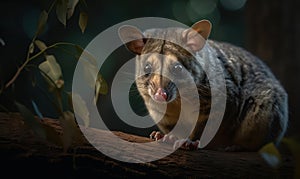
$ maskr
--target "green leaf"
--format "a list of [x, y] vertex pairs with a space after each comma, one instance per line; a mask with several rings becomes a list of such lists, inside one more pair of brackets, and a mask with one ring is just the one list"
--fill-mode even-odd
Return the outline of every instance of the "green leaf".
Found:
[[88, 17], [87, 13], [83, 12], [80, 12], [79, 21], [79, 26], [82, 32], [83, 34], [85, 30], [87, 25]]
[[108, 92], [108, 87], [107, 83], [102, 76], [103, 75], [98, 74], [98, 76], [97, 83], [98, 81], [101, 85], [99, 92], [101, 94], [107, 94]]
[[34, 44], [32, 42], [29, 46], [29, 52], [31, 55], [34, 51]]
[[108, 86], [106, 82], [102, 77], [102, 75], [98, 74], [98, 76], [95, 86], [95, 94], [94, 103], [96, 104], [98, 100], [100, 94], [107, 94], [108, 90]]
[[42, 51], [47, 49], [47, 47], [44, 42], [43, 42], [39, 40], [35, 40], [34, 42], [37, 47]]
[[79, 55], [81, 55], [82, 54], [84, 49], [78, 45], [75, 45], [76, 50]]
[[283, 138], [281, 141], [282, 143], [286, 145], [291, 152], [294, 158], [295, 162], [295, 169], [294, 178], [297, 179], [295, 178], [300, 178], [300, 145], [299, 141], [295, 140], [297, 139], [289, 138]]
[[89, 111], [87, 107], [86, 103], [81, 97], [81, 96], [75, 93], [73, 93], [72, 98], [72, 102], [74, 110], [79, 117], [83, 120], [85, 128], [86, 127], [88, 127], [90, 123], [89, 112]]
[[83, 65], [83, 69], [84, 71], [83, 75], [88, 85], [92, 88], [96, 87], [95, 86], [96, 81], [97, 79], [98, 71], [99, 71], [96, 64], [93, 63], [93, 60], [92, 62], [86, 59], [80, 59], [80, 61]]
[[76, 52], [75, 59], [79, 60], [80, 57], [83, 51], [83, 50], [80, 46], [76, 45], [75, 46]]
[[94, 104], [96, 105], [100, 94], [101, 84], [100, 82], [96, 81], [95, 88], [95, 93]]
[[85, 80], [86, 78], [87, 83], [91, 88], [95, 88], [95, 94], [94, 103], [96, 104], [100, 94], [107, 94], [108, 90], [108, 86], [102, 75], [99, 74], [97, 63], [94, 57], [89, 54], [88, 52], [84, 51], [82, 51], [82, 54], [80, 58], [80, 62], [83, 64], [84, 74], [83, 73]]
[[68, 1], [67, 10], [67, 17], [69, 20], [72, 16], [74, 12], [76, 5], [78, 4], [79, 0], [70, 0]]
[[15, 102], [15, 104], [17, 107], [22, 116], [23, 116], [25, 124], [29, 126], [34, 132], [35, 134], [43, 139], [46, 139], [46, 135], [44, 130], [42, 124], [37, 120], [36, 119], [29, 109], [23, 105], [17, 102]]
[[278, 168], [281, 162], [281, 156], [278, 150], [274, 144], [275, 143], [268, 143], [259, 150], [259, 153], [264, 160], [272, 167], [274, 168]]
[[44, 10], [43, 10], [40, 16], [38, 21], [38, 25], [36, 33], [36, 36], [41, 34], [43, 31], [47, 22], [48, 17], [48, 13]]
[[78, 130], [78, 128], [75, 122], [74, 114], [73, 113], [69, 111], [65, 111], [64, 113], [63, 111], [63, 116], [61, 116], [60, 115], [59, 120], [61, 124], [63, 133], [62, 139], [63, 143], [64, 151], [68, 151], [67, 150], [71, 145], [76, 135], [76, 133]]
[[89, 52], [85, 50], [81, 47], [77, 45], [76, 44], [76, 49], [79, 54], [81, 54], [80, 59], [79, 59], [82, 63], [82, 60], [84, 64], [85, 62], [83, 61], [86, 61], [92, 65], [97, 66], [97, 61], [94, 56], [89, 53]]
[[[52, 55], [46, 55], [46, 61], [45, 61], [39, 65], [39, 69], [44, 72], [47, 76], [46, 79], [47, 80], [49, 80], [47, 77], [49, 77], [55, 84], [57, 89], [58, 88], [62, 88], [64, 82], [62, 78], [62, 73], [60, 65], [57, 62], [54, 56]], [[53, 82], [49, 81], [48, 82], [50, 86], [53, 84], [51, 83]]]
[[59, 21], [65, 26], [66, 26], [67, 11], [68, 5], [68, 0], [58, 0], [56, 6], [56, 14]]

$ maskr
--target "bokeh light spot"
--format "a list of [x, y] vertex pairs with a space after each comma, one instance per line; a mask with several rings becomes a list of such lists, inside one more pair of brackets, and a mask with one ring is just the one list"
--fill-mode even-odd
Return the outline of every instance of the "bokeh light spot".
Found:
[[215, 9], [217, 5], [216, 2], [216, 0], [190, 0], [189, 3], [188, 2], [190, 8], [199, 15], [204, 15], [212, 13]]
[[239, 9], [243, 8], [247, 0], [220, 0], [220, 2], [225, 9], [232, 11], [239, 10]]

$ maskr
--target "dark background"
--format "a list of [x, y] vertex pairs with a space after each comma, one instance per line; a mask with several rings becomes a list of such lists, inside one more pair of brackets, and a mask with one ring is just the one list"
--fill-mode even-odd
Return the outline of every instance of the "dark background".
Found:
[[[300, 75], [300, 45], [299, 0], [293, 0], [282, 1], [276, 0], [197, 0], [163, 0], [151, 0], [103, 1], [99, 0], [95, 1], [87, 0], [88, 8], [84, 9], [77, 7], [74, 14], [65, 27], [57, 20], [55, 10], [50, 14], [45, 32], [39, 38], [49, 45], [61, 41], [72, 42], [84, 47], [96, 36], [104, 30], [120, 22], [134, 18], [153, 16], [154, 17], [163, 17], [176, 20], [190, 26], [197, 21], [206, 18], [212, 22], [213, 28], [210, 38], [221, 41], [226, 41], [243, 47], [264, 60], [281, 82], [289, 94], [289, 111], [290, 121], [288, 135], [294, 136], [299, 134], [298, 129], [300, 125], [300, 113], [297, 109], [300, 103], [299, 94], [300, 88], [298, 84]], [[48, 9], [52, 1], [27, 0], [29, 1], [1, 1], [0, 22], [0, 38], [5, 42], [5, 46], [1, 46], [0, 76], [1, 84], [5, 84], [12, 76], [17, 68], [25, 59], [28, 46], [34, 34], [39, 16], [43, 9]], [[20, 101], [27, 106], [31, 106], [30, 100], [35, 100], [44, 116], [57, 117], [55, 112], [49, 104], [46, 97], [42, 94], [40, 89], [33, 88], [31, 84], [32, 74], [24, 71], [15, 83], [14, 87], [7, 90], [0, 98], [1, 105], [13, 110], [12, 99]], [[51, 51], [57, 58], [62, 67], [65, 83], [65, 89], [70, 92], [72, 81], [73, 71], [76, 64], [76, 58], [63, 54], [60, 50]], [[99, 104], [100, 112], [108, 116], [112, 129], [135, 133], [142, 133], [141, 129], [134, 132], [119, 121], [114, 121], [116, 116], [111, 108], [108, 95], [100, 96], [101, 104]], [[116, 53], [111, 56], [112, 60], [103, 71], [103, 75], [109, 84], [114, 72], [130, 55], [119, 57], [118, 53], [127, 53], [122, 49], [118, 49]], [[89, 16], [88, 25], [83, 35], [78, 26], [78, 18], [80, 10], [86, 10]], [[37, 59], [36, 63], [41, 62], [42, 59]], [[37, 81], [41, 81], [38, 76]]]

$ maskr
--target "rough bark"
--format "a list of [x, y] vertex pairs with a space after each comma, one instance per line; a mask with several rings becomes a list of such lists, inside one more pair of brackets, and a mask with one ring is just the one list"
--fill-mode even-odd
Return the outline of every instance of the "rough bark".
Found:
[[[104, 177], [138, 177], [149, 176], [172, 177], [189, 177], [214, 178], [241, 178], [270, 177], [291, 178], [293, 175], [293, 161], [291, 156], [287, 155], [284, 156], [282, 166], [278, 169], [274, 169], [268, 166], [258, 153], [240, 152], [224, 152], [204, 150], [192, 151], [178, 150], [170, 155], [162, 159], [148, 163], [140, 163], [136, 164], [121, 162], [110, 158], [102, 154], [86, 141], [70, 148], [67, 152], [63, 152], [62, 147], [57, 146], [47, 141], [44, 141], [34, 135], [30, 128], [23, 123], [22, 118], [19, 114], [13, 113], [8, 114], [0, 113], [0, 154], [2, 166], [2, 171], [10, 176], [35, 177], [43, 178], [72, 177], [81, 178], [106, 176]], [[120, 138], [133, 142], [149, 142], [148, 138], [128, 134], [120, 132], [115, 132]], [[59, 123], [53, 119], [44, 119], [43, 124], [55, 129], [58, 133], [62, 133]], [[93, 129], [90, 132], [97, 136], [105, 138], [108, 131]], [[107, 143], [114, 145], [114, 141], [107, 141]], [[114, 152], [119, 149], [109, 148]], [[138, 153], [135, 155], [143, 155]]]

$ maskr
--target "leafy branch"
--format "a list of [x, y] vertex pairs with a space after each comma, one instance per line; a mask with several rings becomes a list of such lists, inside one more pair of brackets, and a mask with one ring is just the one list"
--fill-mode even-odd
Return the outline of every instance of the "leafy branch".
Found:
[[48, 47], [47, 47], [39, 52], [33, 56], [31, 57], [30, 58], [28, 54], [27, 56], [29, 57], [27, 57], [25, 62], [18, 68], [15, 74], [11, 79], [11, 80], [8, 81], [5, 86], [5, 89], [11, 86], [15, 81], [20, 74], [29, 62], [34, 59], [40, 56], [41, 55], [42, 55], [48, 50], [54, 48], [58, 47], [56, 46], [65, 45], [73, 46], [77, 48], [79, 47], [79, 46], [75, 44], [66, 42], [59, 42], [57, 43], [56, 43]]
[[[41, 51], [31, 57], [30, 56], [34, 51], [34, 46], [37, 38], [43, 31], [47, 22], [49, 13], [51, 12], [55, 5], [56, 5], [56, 14], [59, 21], [65, 26], [66, 26], [66, 20], [71, 18], [73, 14], [77, 4], [79, 3], [79, 0], [54, 0], [51, 4], [48, 11], [43, 10], [40, 15], [38, 22], [37, 29], [34, 36], [33, 37], [30, 44], [29, 44], [25, 62], [18, 68], [15, 74], [12, 78], [12, 79], [8, 81], [4, 87], [4, 89], [6, 89], [11, 86], [20, 74], [21, 72], [29, 62], [42, 54], [47, 50], [55, 47], [59, 45], [67, 45], [76, 46], [75, 44], [62, 42], [54, 44], [50, 46], [45, 49], [41, 49]], [[88, 16], [86, 12], [82, 11], [80, 13], [79, 22], [79, 26], [81, 30], [83, 34], [87, 25]], [[87, 8], [87, 4], [84, 0], [80, 0], [81, 5]]]
[[[83, 121], [86, 127], [89, 125], [89, 113], [85, 103], [79, 95], [64, 91], [64, 82], [61, 68], [54, 55], [46, 53], [51, 49], [59, 48], [70, 55], [70, 51], [64, 49], [65, 46], [73, 47], [77, 51], [79, 55], [74, 55], [75, 58], [82, 61], [86, 72], [85, 77], [90, 83], [91, 88], [95, 89], [95, 101], [97, 101], [99, 94], [105, 94], [107, 91], [107, 85], [105, 81], [98, 72], [97, 65], [95, 58], [78, 45], [67, 42], [58, 42], [48, 46], [40, 40], [37, 40], [39, 36], [43, 31], [47, 22], [49, 13], [55, 8], [57, 18], [65, 27], [68, 19], [73, 16], [76, 7], [79, 3], [80, 7], [79, 21], [78, 24], [83, 34], [87, 25], [88, 17], [87, 13], [82, 10], [87, 7], [85, 0], [54, 0], [49, 7], [48, 11], [44, 10], [41, 13], [38, 22], [36, 31], [28, 47], [25, 61], [17, 69], [13, 76], [3, 87], [1, 91], [11, 87], [24, 69], [29, 69], [29, 67], [37, 67], [37, 66], [29, 63], [43, 55], [46, 60], [37, 65], [40, 72], [48, 84], [49, 90], [54, 96], [54, 100], [50, 100], [51, 104], [53, 104], [59, 115], [58, 119], [61, 125], [63, 133], [62, 136], [57, 136], [54, 130], [46, 127], [36, 120], [34, 116], [28, 108], [15, 100], [15, 105], [23, 117], [26, 124], [32, 128], [33, 132], [40, 137], [56, 144], [62, 145], [65, 152], [75, 139], [78, 138], [79, 132], [75, 119], [73, 111], [75, 107], [78, 114]], [[64, 110], [63, 101], [63, 95], [67, 95], [69, 100], [69, 109]], [[42, 116], [37, 106], [34, 101], [31, 101], [38, 116]], [[76, 98], [74, 102], [70, 102], [72, 98]], [[34, 49], [37, 47], [38, 51]]]

